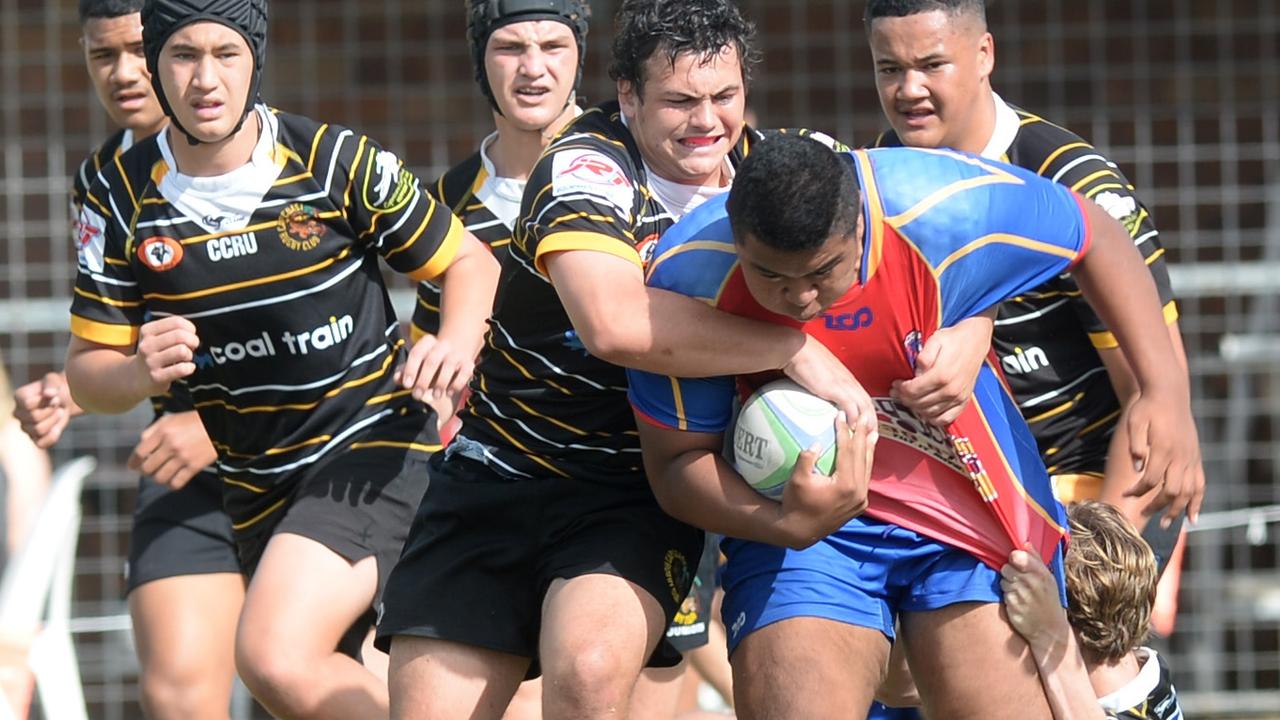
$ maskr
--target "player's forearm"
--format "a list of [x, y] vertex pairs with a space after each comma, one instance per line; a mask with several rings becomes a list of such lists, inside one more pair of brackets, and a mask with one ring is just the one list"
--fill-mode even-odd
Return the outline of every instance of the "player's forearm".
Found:
[[730, 466], [712, 451], [700, 450], [687, 452], [662, 462], [645, 461], [650, 483], [659, 504], [668, 514], [691, 525], [726, 536], [784, 546], [789, 544], [779, 525], [780, 504], [752, 490]]
[[487, 327], [486, 322], [491, 314], [500, 272], [500, 267], [496, 259], [486, 250], [480, 247], [479, 252], [473, 252], [458, 257], [438, 280], [441, 287], [441, 322], [438, 337], [457, 347], [471, 351], [472, 358], [482, 348]]
[[700, 300], [663, 290], [646, 288], [649, 306], [647, 327], [641, 329], [647, 336], [640, 352], [626, 359], [625, 366], [660, 374], [681, 377], [711, 377], [747, 374], [782, 369], [805, 343], [805, 335], [799, 330], [737, 316], [714, 309]]
[[1043, 688], [1052, 711], [1054, 720], [1105, 720], [1106, 715], [1097, 701], [1097, 697], [1089, 679], [1088, 671], [1072, 633], [1068, 632], [1065, 637], [1052, 644], [1031, 643], [1033, 653]]
[[1085, 297], [1117, 339], [1142, 391], [1149, 392], [1156, 388], [1189, 395], [1188, 380], [1172, 344], [1163, 317], [1163, 310], [1153, 281], [1140, 255], [1121, 226], [1099, 209], [1089, 208], [1094, 235], [1092, 247], [1072, 272]]
[[73, 337], [68, 353], [65, 370], [70, 395], [85, 411], [104, 414], [118, 414], [126, 412], [156, 392], [164, 390], [152, 387], [145, 369], [140, 365], [137, 355], [127, 354], [115, 349], [92, 345]]

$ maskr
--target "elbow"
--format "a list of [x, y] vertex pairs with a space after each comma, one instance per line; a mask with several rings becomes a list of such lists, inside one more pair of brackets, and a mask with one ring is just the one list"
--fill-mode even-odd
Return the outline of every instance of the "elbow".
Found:
[[638, 333], [632, 332], [626, 323], [610, 322], [607, 317], [599, 320], [587, 323], [585, 327], [577, 329], [578, 336], [587, 352], [593, 356], [606, 362], [625, 367], [636, 367], [635, 362], [644, 355], [648, 348]]

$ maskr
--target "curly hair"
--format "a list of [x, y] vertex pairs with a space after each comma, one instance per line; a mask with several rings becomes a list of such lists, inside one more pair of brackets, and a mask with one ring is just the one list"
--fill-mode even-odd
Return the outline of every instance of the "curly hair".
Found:
[[673, 67], [679, 56], [688, 53], [697, 54], [703, 63], [711, 62], [726, 46], [736, 48], [740, 62], [744, 84], [749, 82], [752, 68], [760, 59], [754, 47], [756, 27], [745, 18], [731, 0], [625, 0], [615, 17], [615, 32], [609, 76], [613, 81], [624, 80], [634, 84], [637, 94], [642, 96], [645, 79], [644, 66], [654, 54], [660, 52]]
[[1112, 506], [1094, 500], [1072, 504], [1068, 509], [1071, 537], [1065, 560], [1069, 621], [1076, 634], [1086, 661], [1095, 664], [1118, 661], [1141, 644], [1149, 632], [1151, 612], [1155, 599], [1158, 577], [1155, 558], [1149, 546], [1121, 513]]

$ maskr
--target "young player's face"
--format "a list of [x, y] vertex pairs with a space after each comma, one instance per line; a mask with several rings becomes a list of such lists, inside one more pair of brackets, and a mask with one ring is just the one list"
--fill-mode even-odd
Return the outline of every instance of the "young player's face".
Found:
[[111, 18], [92, 18], [85, 21], [81, 41], [89, 74], [98, 99], [114, 123], [140, 134], [149, 134], [159, 129], [164, 121], [164, 115], [154, 95], [143, 52], [141, 19], [138, 12]]
[[659, 176], [671, 181], [691, 185], [721, 185], [726, 156], [736, 144], [743, 130], [746, 95], [740, 60], [736, 48], [727, 47], [708, 61], [698, 54], [686, 53], [677, 56], [673, 67], [660, 47], [646, 62], [642, 95], [631, 82], [618, 82], [619, 101], [644, 160]]
[[548, 127], [565, 111], [572, 93], [578, 66], [578, 49], [573, 31], [563, 23], [551, 19], [516, 23], [500, 28], [491, 34], [485, 53], [486, 72], [491, 89], [504, 118], [522, 131], [539, 131]]
[[874, 20], [870, 32], [870, 42], [879, 96], [884, 114], [904, 145], [919, 147], [950, 147], [977, 153], [986, 147], [991, 129], [980, 122], [982, 103], [991, 103], [987, 84], [994, 65], [994, 41], [976, 20], [966, 17], [952, 17], [942, 10], [901, 17], [884, 17]]
[[196, 22], [177, 31], [168, 40], [161, 51], [158, 68], [163, 89], [175, 116], [187, 132], [202, 142], [215, 142], [227, 138], [243, 116], [253, 72], [253, 57], [247, 42], [238, 32], [222, 24], [213, 22]]
[[846, 294], [856, 281], [861, 263], [862, 220], [860, 216], [854, 233], [848, 234], [838, 233], [829, 237], [824, 245], [815, 251], [788, 252], [775, 249], [749, 235], [735, 243], [746, 286], [754, 299], [767, 310], [793, 319], [807, 322], [817, 317]]

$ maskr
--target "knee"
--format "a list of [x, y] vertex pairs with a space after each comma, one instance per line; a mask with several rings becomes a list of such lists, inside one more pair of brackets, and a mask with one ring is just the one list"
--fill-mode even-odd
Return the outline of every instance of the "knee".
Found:
[[231, 680], [230, 667], [225, 673], [203, 672], [199, 669], [169, 666], [162, 669], [150, 668], [144, 670], [139, 680], [140, 699], [149, 720], [189, 720], [195, 718], [227, 718], [229, 713]]
[[552, 703], [575, 707], [603, 705], [623, 707], [637, 679], [640, 670], [604, 646], [584, 648], [554, 660], [550, 666], [544, 667], [544, 693]]
[[278, 707], [289, 699], [299, 697], [298, 688], [305, 687], [307, 663], [300, 663], [286, 652], [266, 647], [256, 643], [237, 643], [235, 659], [236, 669], [242, 681], [254, 697], [274, 707]]

